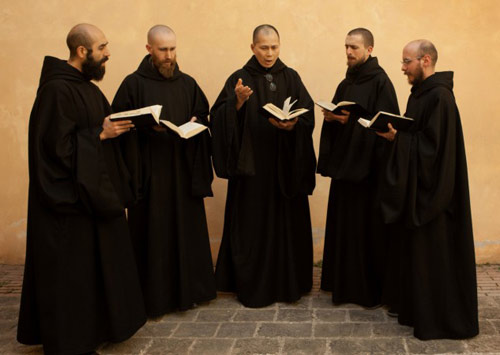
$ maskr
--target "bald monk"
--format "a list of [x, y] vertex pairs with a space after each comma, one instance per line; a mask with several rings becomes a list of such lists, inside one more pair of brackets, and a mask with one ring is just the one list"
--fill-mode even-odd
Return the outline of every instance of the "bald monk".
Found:
[[408, 132], [396, 131], [390, 124], [388, 133], [378, 133], [392, 143], [387, 155], [382, 196], [382, 212], [389, 229], [392, 242], [390, 257], [392, 279], [387, 284], [392, 295], [389, 305], [401, 324], [414, 327], [414, 335], [421, 340], [449, 338], [454, 339], [470, 338], [478, 334], [477, 292], [474, 247], [465, 150], [460, 116], [453, 92], [453, 72], [435, 72], [438, 55], [435, 47], [429, 40], [415, 40], [404, 47], [401, 68], [412, 87], [405, 115], [416, 120]]
[[67, 37], [70, 56], [68, 61], [46, 56], [44, 61], [37, 96], [31, 113], [29, 127], [29, 187], [26, 259], [17, 337], [22, 344], [42, 344], [46, 354], [77, 354], [93, 352], [103, 341], [122, 341], [130, 337], [144, 324], [146, 319], [142, 296], [123, 206], [132, 197], [126, 170], [114, 138], [133, 128], [130, 121], [111, 123], [108, 116], [112, 110], [104, 95], [90, 80], [101, 80], [105, 73], [105, 63], [110, 57], [107, 38], [96, 26], [81, 24], [72, 28]]
[[[313, 102], [296, 71], [288, 67], [279, 59], [280, 39], [277, 29], [270, 25], [260, 25], [254, 31], [251, 49], [254, 54], [242, 69], [238, 70], [229, 77], [211, 111], [211, 124], [215, 172], [219, 177], [229, 179], [224, 222], [224, 230], [216, 268], [217, 288], [222, 291], [235, 292], [242, 304], [248, 307], [263, 307], [276, 302], [295, 302], [312, 288], [312, 236], [308, 198], [315, 186], [315, 169], [316, 163], [312, 139], [314, 124]], [[308, 112], [290, 121], [280, 123], [261, 108], [270, 102], [281, 108], [288, 97], [297, 102], [293, 108], [308, 108]]]
[[[183, 139], [171, 130], [158, 126], [153, 128], [137, 130], [123, 136], [124, 157], [133, 177], [133, 185], [137, 203], [129, 208], [129, 224], [137, 260], [148, 317], [156, 317], [172, 311], [189, 309], [198, 303], [210, 300], [216, 297], [215, 283], [203, 197], [212, 196], [211, 183], [213, 179], [210, 149], [210, 136], [207, 130], [189, 139]], [[172, 29], [161, 24], [151, 28], [147, 34], [146, 55], [135, 72], [125, 78], [116, 94], [112, 105], [114, 110], [120, 111], [158, 104], [162, 105], [161, 119], [170, 121], [179, 126], [192, 120], [207, 126], [209, 108], [207, 99], [194, 79], [179, 70], [176, 53], [176, 35]]]

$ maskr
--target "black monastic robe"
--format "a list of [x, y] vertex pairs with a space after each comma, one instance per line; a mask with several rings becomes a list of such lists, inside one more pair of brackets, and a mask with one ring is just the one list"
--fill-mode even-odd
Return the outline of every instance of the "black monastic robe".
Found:
[[[378, 204], [377, 189], [381, 153], [385, 142], [372, 131], [361, 126], [357, 121], [359, 117], [351, 115], [345, 125], [335, 121], [331, 122], [324, 121], [321, 136], [318, 166], [318, 173], [332, 178], [327, 214], [322, 271], [321, 289], [332, 292], [332, 300], [336, 303], [354, 303], [369, 307], [380, 304], [384, 277], [384, 262], [386, 246], [385, 230]], [[371, 57], [358, 68], [348, 70], [345, 78], [339, 85], [332, 100], [333, 104], [342, 101], [354, 101], [373, 114], [383, 111], [399, 114], [397, 99], [393, 85], [384, 70], [379, 66], [377, 58]]]
[[399, 313], [399, 323], [414, 327], [414, 334], [418, 339], [468, 338], [478, 334], [477, 294], [475, 261], [465, 148], [459, 112], [453, 94], [453, 72], [438, 72], [412, 88], [405, 115], [416, 120], [409, 132], [398, 132], [387, 157], [382, 206], [385, 221], [390, 224], [390, 232], [400, 242], [393, 245], [391, 255], [398, 257], [396, 267], [399, 271], [392, 280], [392, 284], [397, 285], [390, 305], [395, 312]]
[[147, 321], [123, 204], [130, 196], [126, 169], [123, 163], [115, 140], [100, 141], [103, 119], [112, 112], [109, 103], [97, 86], [85, 79], [81, 72], [60, 59], [45, 57], [37, 97], [32, 110], [29, 126], [29, 188], [26, 259], [17, 338], [23, 344], [43, 344], [46, 354], [74, 354], [92, 351], [103, 341], [122, 341], [130, 337]]
[[[155, 317], [172, 311], [189, 309], [195, 304], [216, 298], [215, 281], [203, 197], [212, 196], [211, 184], [213, 177], [211, 158], [210, 136], [207, 130], [187, 140], [180, 137], [170, 129], [158, 132], [151, 128], [132, 131], [122, 137], [124, 157], [132, 176], [137, 203], [128, 209], [129, 224], [136, 254], [148, 316]], [[160, 74], [147, 55], [134, 73], [126, 77], [115, 96], [112, 106], [115, 111], [123, 111], [158, 104], [163, 105], [161, 119], [170, 121], [179, 126], [189, 121], [194, 115], [200, 124], [208, 124], [208, 101], [193, 77], [179, 71], [177, 64], [172, 78], [167, 79]]]
[[[230, 76], [211, 111], [211, 126], [213, 138], [214, 167], [218, 176], [229, 180], [226, 204], [223, 235], [216, 268], [217, 288], [222, 291], [236, 292], [238, 298], [246, 307], [262, 307], [277, 301], [295, 301], [312, 288], [312, 234], [308, 198], [315, 186], [315, 158], [312, 137], [314, 122], [313, 102], [297, 73], [278, 60], [272, 68], [264, 69], [253, 56], [245, 66]], [[308, 112], [299, 117], [294, 129], [290, 131], [280, 130], [269, 123], [268, 119], [271, 115], [262, 109], [263, 105], [270, 102], [280, 107], [288, 96], [297, 101], [294, 108], [308, 108]], [[235, 85], [240, 77], [254, 92], [240, 110], [236, 111]], [[269, 81], [264, 77], [270, 73], [278, 90], [271, 91]]]

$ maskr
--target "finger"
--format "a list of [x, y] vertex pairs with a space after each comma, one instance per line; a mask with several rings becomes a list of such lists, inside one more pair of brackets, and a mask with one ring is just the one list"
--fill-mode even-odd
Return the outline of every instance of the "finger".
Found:
[[130, 129], [136, 127], [132, 124], [126, 124], [128, 125], [124, 125], [116, 126], [114, 128], [115, 130], [126, 129]]
[[243, 86], [242, 85], [242, 80], [243, 79], [239, 78], [236, 84], [236, 88]]
[[269, 118], [268, 121], [274, 126], [278, 128], [279, 128], [279, 124], [276, 119], [272, 118]]
[[130, 120], [126, 120], [128, 121], [121, 121], [111, 122], [112, 125], [116, 127], [128, 125], [132, 124], [132, 121]]

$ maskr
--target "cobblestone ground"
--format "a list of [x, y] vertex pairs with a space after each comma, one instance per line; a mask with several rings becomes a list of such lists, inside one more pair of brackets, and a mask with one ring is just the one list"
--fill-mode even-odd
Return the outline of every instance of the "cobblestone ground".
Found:
[[[480, 335], [474, 339], [457, 341], [450, 340], [420, 341], [412, 336], [412, 329], [398, 324], [394, 318], [388, 317], [383, 309], [367, 310], [354, 305], [331, 306], [331, 294], [319, 291], [319, 281], [320, 269], [315, 269], [315, 286], [313, 291], [297, 303], [289, 304], [280, 303], [261, 309], [247, 309], [240, 305], [233, 295], [221, 293], [216, 300], [185, 312], [172, 314], [150, 321], [129, 340], [118, 344], [105, 344], [98, 350], [100, 354], [332, 354], [500, 354], [500, 265], [485, 265], [477, 267], [480, 323]], [[23, 268], [19, 266], [0, 265], [0, 354], [42, 354], [41, 346], [25, 346], [17, 343], [15, 337]]]

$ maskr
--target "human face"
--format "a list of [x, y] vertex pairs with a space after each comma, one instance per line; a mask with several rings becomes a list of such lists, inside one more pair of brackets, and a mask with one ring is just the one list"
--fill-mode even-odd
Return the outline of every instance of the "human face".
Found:
[[86, 57], [82, 64], [82, 72], [88, 80], [94, 80], [98, 81], [102, 80], [105, 74], [105, 62], [109, 60], [110, 54], [108, 47], [108, 42], [102, 32], [99, 32], [94, 35], [95, 40], [91, 48], [86, 49]]
[[146, 45], [146, 47], [151, 56], [153, 64], [163, 76], [168, 78], [173, 76], [174, 71], [176, 63], [176, 38], [175, 34], [171, 33], [160, 33], [153, 38], [152, 43]]
[[257, 41], [250, 46], [256, 58], [261, 66], [265, 68], [269, 68], [273, 67], [277, 60], [279, 56], [280, 52], [280, 41], [278, 36], [274, 31], [264, 32], [259, 33], [257, 37]]
[[410, 46], [403, 48], [402, 63], [401, 69], [407, 77], [409, 84], [414, 85], [421, 83], [424, 79], [424, 73], [422, 63], [422, 58], [417, 55], [417, 49]]
[[345, 45], [347, 60], [347, 64], [349, 68], [353, 68], [358, 66], [364, 63], [368, 58], [373, 50], [372, 46], [365, 47], [364, 41], [362, 35], [358, 34], [348, 35], [345, 41]]

